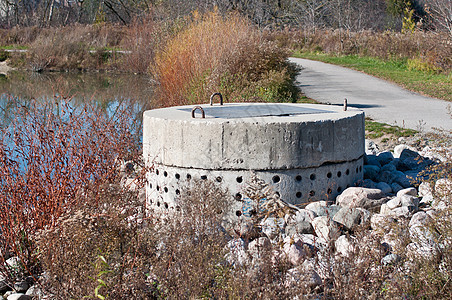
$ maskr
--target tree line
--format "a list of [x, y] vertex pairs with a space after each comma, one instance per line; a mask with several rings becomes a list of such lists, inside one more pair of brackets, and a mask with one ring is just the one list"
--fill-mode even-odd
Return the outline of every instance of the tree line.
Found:
[[227, 12], [236, 11], [245, 16], [261, 27], [301, 26], [315, 28], [338, 28], [355, 31], [366, 29], [375, 30], [399, 30], [406, 26], [408, 30], [415, 25], [423, 29], [448, 31], [452, 35], [452, 0], [296, 0], [0, 0], [0, 25], [6, 28], [18, 25], [23, 26], [63, 26], [74, 23], [91, 24], [102, 22], [109, 22], [127, 24], [151, 11], [161, 18], [168, 18], [175, 19], [186, 15], [195, 10], [204, 11], [217, 9], [221, 12]]

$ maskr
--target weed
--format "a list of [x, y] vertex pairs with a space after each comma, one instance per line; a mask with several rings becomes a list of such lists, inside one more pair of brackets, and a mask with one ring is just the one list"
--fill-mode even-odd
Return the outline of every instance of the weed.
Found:
[[431, 63], [423, 60], [420, 58], [415, 58], [413, 59], [409, 59], [407, 60], [407, 64], [408, 70], [415, 70], [428, 73], [433, 73], [433, 74], [441, 72], [440, 71], [440, 69]]
[[397, 137], [407, 137], [412, 136], [418, 132], [411, 129], [406, 128], [402, 128], [398, 126], [393, 126], [388, 124], [372, 121], [366, 117], [365, 125], [366, 131], [366, 137], [372, 139], [379, 138], [386, 135], [391, 135]]

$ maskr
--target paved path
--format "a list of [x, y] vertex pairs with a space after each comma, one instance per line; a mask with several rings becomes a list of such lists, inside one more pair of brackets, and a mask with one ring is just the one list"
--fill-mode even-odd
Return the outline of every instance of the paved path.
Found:
[[452, 130], [452, 118], [448, 111], [452, 106], [451, 102], [425, 97], [407, 90], [388, 82], [360, 72], [329, 64], [310, 60], [295, 58], [290, 58], [291, 61], [300, 65], [303, 69], [297, 77], [297, 82], [302, 91], [306, 96], [323, 103], [328, 103], [336, 105], [343, 105], [344, 98], [347, 98], [349, 106], [356, 107], [364, 110], [366, 115], [377, 121], [413, 129], [422, 129], [426, 131], [431, 131], [433, 127]]

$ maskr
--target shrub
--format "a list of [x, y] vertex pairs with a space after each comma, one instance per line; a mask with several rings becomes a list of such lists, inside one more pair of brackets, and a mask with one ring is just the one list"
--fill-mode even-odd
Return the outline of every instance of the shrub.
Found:
[[[37, 258], [37, 248], [33, 236], [39, 229], [56, 227], [58, 217], [82, 199], [75, 195], [88, 187], [98, 187], [102, 183], [116, 182], [119, 178], [118, 165], [121, 159], [129, 159], [139, 156], [136, 147], [139, 137], [134, 136], [136, 124], [131, 120], [132, 108], [120, 105], [113, 111], [106, 111], [90, 105], [77, 109], [72, 108], [68, 100], [56, 97], [48, 104], [39, 104], [35, 101], [28, 103], [11, 97], [3, 110], [3, 123], [0, 132], [0, 246], [0, 262], [4, 262], [10, 255], [19, 257], [27, 272], [35, 275], [39, 270], [39, 262]], [[7, 272], [1, 263], [1, 272]]]
[[225, 295], [226, 282], [231, 278], [227, 278], [227, 267], [223, 266], [225, 252], [224, 247], [227, 241], [227, 234], [222, 230], [221, 225], [223, 215], [230, 199], [228, 194], [212, 182], [196, 182], [193, 188], [183, 190], [179, 199], [180, 211], [171, 216], [167, 221], [156, 225], [156, 235], [160, 243], [156, 258], [153, 263], [152, 274], [156, 280], [162, 298], [180, 298], [203, 297], [210, 298]]
[[413, 59], [408, 59], [407, 62], [407, 66], [409, 70], [416, 70], [428, 73], [436, 73], [440, 72], [440, 68], [436, 67], [436, 66], [429, 62], [427, 62], [420, 58], [415, 58]]
[[[286, 59], [289, 53], [273, 42], [265, 40], [262, 33], [253, 28], [245, 19], [234, 13], [223, 18], [216, 11], [201, 16], [195, 13], [191, 22], [172, 38], [168, 42], [164, 49], [158, 52], [153, 70], [160, 84], [158, 94], [159, 101], [165, 106], [172, 105], [205, 102], [213, 92], [221, 92], [227, 101], [245, 100], [252, 94], [256, 94], [259, 90], [267, 88], [267, 79], [271, 77], [275, 78], [274, 71], [294, 75], [294, 70], [288, 66]], [[284, 84], [278, 89], [271, 87], [272, 91], [278, 93], [278, 99], [293, 100], [295, 96], [291, 87], [288, 92], [285, 87], [290, 85], [290, 76], [284, 77]], [[270, 80], [271, 85], [279, 81]]]
[[153, 290], [147, 278], [151, 266], [150, 262], [155, 255], [155, 242], [152, 235], [143, 228], [144, 203], [140, 198], [137, 191], [129, 191], [116, 185], [105, 184], [93, 191], [88, 188], [86, 192], [77, 194], [77, 204], [60, 216], [55, 227], [42, 231], [37, 235], [40, 252], [39, 258], [48, 275], [48, 280], [43, 283], [47, 293], [51, 293], [58, 299], [101, 298], [97, 295], [110, 299], [149, 299], [153, 297]]
[[28, 55], [31, 69], [39, 72], [48, 69], [83, 69], [85, 65], [85, 61], [89, 56], [89, 46], [78, 37], [55, 32], [47, 36], [41, 35], [31, 44]]
[[26, 43], [29, 47], [29, 52], [26, 59], [30, 66], [26, 66], [36, 71], [40, 71], [48, 69], [53, 70], [73, 70], [114, 68], [115, 64], [108, 66], [109, 61], [115, 62], [116, 57], [110, 57], [108, 50], [119, 45], [124, 36], [124, 27], [106, 24], [102, 25], [75, 25], [64, 27], [60, 27], [44, 28], [37, 30], [33, 39], [29, 39]]

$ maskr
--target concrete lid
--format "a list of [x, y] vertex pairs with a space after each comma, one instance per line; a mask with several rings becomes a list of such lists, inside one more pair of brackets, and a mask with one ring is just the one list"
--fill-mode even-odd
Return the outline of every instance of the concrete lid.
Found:
[[[223, 105], [215, 104], [211, 106], [207, 104], [179, 106], [145, 111], [145, 116], [149, 118], [158, 118], [168, 120], [178, 120], [198, 122], [202, 121], [215, 122], [233, 121], [240, 122], [252, 122], [258, 120], [262, 122], [292, 122], [334, 120], [352, 116], [358, 114], [362, 114], [362, 111], [355, 108], [349, 108], [345, 112], [342, 106], [311, 104], [275, 103], [227, 103]], [[201, 118], [201, 112], [198, 108], [195, 112], [195, 118], [192, 118], [192, 110], [199, 105], [204, 110], [205, 118]]]

